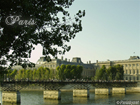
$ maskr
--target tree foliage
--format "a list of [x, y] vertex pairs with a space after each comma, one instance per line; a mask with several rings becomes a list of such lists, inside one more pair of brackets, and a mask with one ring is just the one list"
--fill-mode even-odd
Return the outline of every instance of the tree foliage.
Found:
[[59, 66], [56, 68], [58, 77], [59, 79], [63, 80], [67, 78], [68, 79], [80, 79], [81, 78], [82, 70], [83, 72], [83, 67], [79, 65], [75, 66], [77, 65], [63, 65]]
[[63, 65], [59, 66], [55, 69], [57, 70], [41, 67], [40, 67], [37, 69], [32, 70], [30, 69], [23, 69], [16, 71], [18, 70], [13, 70], [9, 69], [7, 74], [7, 78], [14, 79], [15, 79], [22, 80], [20, 79], [26, 80], [28, 78], [30, 80], [41, 80], [56, 79], [65, 80], [66, 78], [69, 79], [79, 79], [81, 78], [82, 70], [83, 72], [83, 67], [79, 65], [75, 66], [77, 65]]
[[[38, 67], [40, 68], [32, 70], [28, 69], [30, 70], [26, 69], [28, 70], [23, 69], [19, 70], [15, 75], [14, 77], [16, 77], [14, 79], [18, 79], [19, 80], [24, 79], [25, 81], [28, 77], [29, 80], [45, 80], [52, 79], [56, 78], [56, 74], [53, 69], [46, 68], [42, 67]], [[10, 78], [12, 79], [14, 78]]]
[[124, 74], [123, 66], [119, 64], [118, 65], [112, 66], [110, 66], [107, 70], [104, 64], [101, 69], [97, 69], [96, 72], [95, 76], [95, 80], [123, 80]]
[[[30, 58], [31, 53], [34, 49], [34, 45], [41, 44], [43, 48], [42, 54], [49, 60], [51, 54], [53, 57], [57, 57], [57, 54], [63, 54], [68, 51], [72, 48], [64, 43], [68, 42], [75, 37], [76, 33], [82, 31], [81, 17], [85, 16], [85, 11], [83, 11], [79, 10], [73, 18], [71, 18], [70, 14], [67, 10], [72, 4], [74, 0], [0, 0], [0, 50], [0, 65], [6, 65], [8, 60], [11, 64], [11, 66], [17, 64], [21, 65], [26, 68], [26, 64], [22, 58]], [[19, 25], [20, 20], [30, 20], [30, 19], [34, 20], [36, 24], [34, 25]], [[7, 16], [9, 20], [10, 21], [14, 23], [11, 25], [7, 25], [5, 21], [6, 21]], [[14, 22], [13, 20], [16, 19], [16, 16], [21, 16], [19, 20]], [[59, 46], [62, 49], [58, 50]], [[53, 47], [56, 46], [58, 47]]]

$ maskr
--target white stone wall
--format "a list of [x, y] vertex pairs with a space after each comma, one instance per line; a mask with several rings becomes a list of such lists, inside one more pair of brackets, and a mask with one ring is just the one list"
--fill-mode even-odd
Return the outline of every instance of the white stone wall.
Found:
[[3, 91], [2, 94], [2, 102], [6, 102], [15, 103], [20, 103], [20, 92], [15, 92], [7, 91]]
[[89, 97], [89, 90], [87, 89], [73, 89], [73, 96], [75, 97], [80, 96], [85, 97]]
[[109, 95], [110, 93], [110, 89], [108, 88], [95, 88], [95, 94], [98, 95], [102, 95], [100, 94], [105, 95]]
[[112, 88], [112, 94], [125, 94], [126, 92], [126, 88]]
[[45, 90], [44, 93], [44, 98], [55, 99], [60, 100], [61, 98], [61, 91], [59, 90]]

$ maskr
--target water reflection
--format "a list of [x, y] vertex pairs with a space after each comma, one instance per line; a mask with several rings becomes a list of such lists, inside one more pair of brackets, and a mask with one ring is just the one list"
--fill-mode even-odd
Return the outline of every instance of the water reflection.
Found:
[[108, 98], [109, 100], [109, 95], [95, 95], [94, 99], [94, 103], [99, 104], [104, 103], [105, 104], [109, 104]]
[[109, 95], [95, 95], [95, 98], [93, 99], [97, 100], [104, 99], [108, 99], [109, 97]]
[[73, 97], [73, 103], [83, 104], [87, 104], [89, 99], [90, 98], [84, 97]]
[[58, 105], [60, 102], [60, 100], [47, 99], [44, 99], [44, 103], [47, 105]]
[[22, 105], [20, 103], [16, 104], [18, 103], [13, 103], [3, 102], [2, 105]]
[[125, 94], [112, 94], [112, 99], [113, 97], [119, 99], [123, 99], [125, 96]]

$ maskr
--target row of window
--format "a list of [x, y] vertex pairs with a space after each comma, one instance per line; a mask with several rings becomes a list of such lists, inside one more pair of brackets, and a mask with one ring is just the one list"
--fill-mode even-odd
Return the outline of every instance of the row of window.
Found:
[[46, 65], [45, 67], [51, 68], [56, 67], [56, 65]]
[[126, 70], [125, 74], [139, 74], [139, 70]]
[[125, 67], [129, 67], [134, 66], [132, 67], [139, 66], [139, 64], [126, 64], [122, 66]]
[[86, 69], [94, 69], [91, 67], [83, 67]]
[[93, 76], [94, 74], [94, 72], [88, 71], [83, 71], [83, 74], [89, 76]]
[[140, 80], [140, 77], [125, 77], [125, 80]]

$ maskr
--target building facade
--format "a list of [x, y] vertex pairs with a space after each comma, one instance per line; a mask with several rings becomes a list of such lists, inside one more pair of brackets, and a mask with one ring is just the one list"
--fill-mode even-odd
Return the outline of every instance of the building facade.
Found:
[[107, 60], [109, 61], [101, 61], [103, 62], [96, 61], [96, 66], [97, 68], [101, 68], [103, 64], [104, 65], [107, 67], [105, 68], [107, 68], [111, 66], [117, 65], [118, 64], [123, 65], [124, 73], [124, 80], [140, 80], [140, 60], [139, 56], [129, 56], [131, 57], [127, 60], [123, 60], [111, 61]]
[[82, 78], [83, 77], [88, 77], [86, 78], [91, 77], [93, 77], [95, 74], [95, 70], [97, 69], [94, 68], [94, 64], [91, 64], [91, 61], [87, 62], [87, 64], [83, 63], [81, 59], [82, 58], [76, 57], [74, 57], [71, 62], [70, 59], [68, 61], [66, 57], [64, 60], [62, 56], [61, 59], [52, 59], [52, 61], [51, 62], [47, 62], [44, 58], [45, 57], [39, 57], [41, 58], [37, 61], [36, 66], [39, 66], [37, 67], [41, 66], [46, 67], [50, 69], [56, 69], [57, 66], [61, 66], [62, 64], [66, 65], [70, 64], [71, 65], [79, 65], [83, 66]]
[[[66, 57], [64, 60], [62, 56], [61, 59], [52, 59], [52, 61], [51, 62], [47, 62], [45, 58], [44, 57], [40, 57], [40, 58], [37, 62], [35, 68], [37, 68], [41, 66], [56, 70], [57, 65], [58, 66], [61, 66], [62, 64], [66, 65], [70, 64], [71, 65], [79, 65], [83, 66], [83, 70], [82, 75], [84, 77], [94, 77], [95, 75], [95, 73], [98, 67], [99, 69], [104, 65], [105, 65], [107, 69], [108, 68], [111, 66], [117, 65], [118, 64], [123, 65], [124, 73], [124, 80], [136, 80], [140, 81], [140, 60], [139, 56], [130, 56], [130, 58], [126, 60], [121, 60], [109, 61], [111, 60], [103, 61], [98, 61], [97, 59], [96, 63], [91, 63], [91, 61], [86, 62], [88, 63], [83, 63], [81, 59], [82, 58], [76, 57], [74, 57], [70, 62], [70, 58], [69, 61]], [[13, 69], [22, 68], [19, 66], [15, 66]]]

